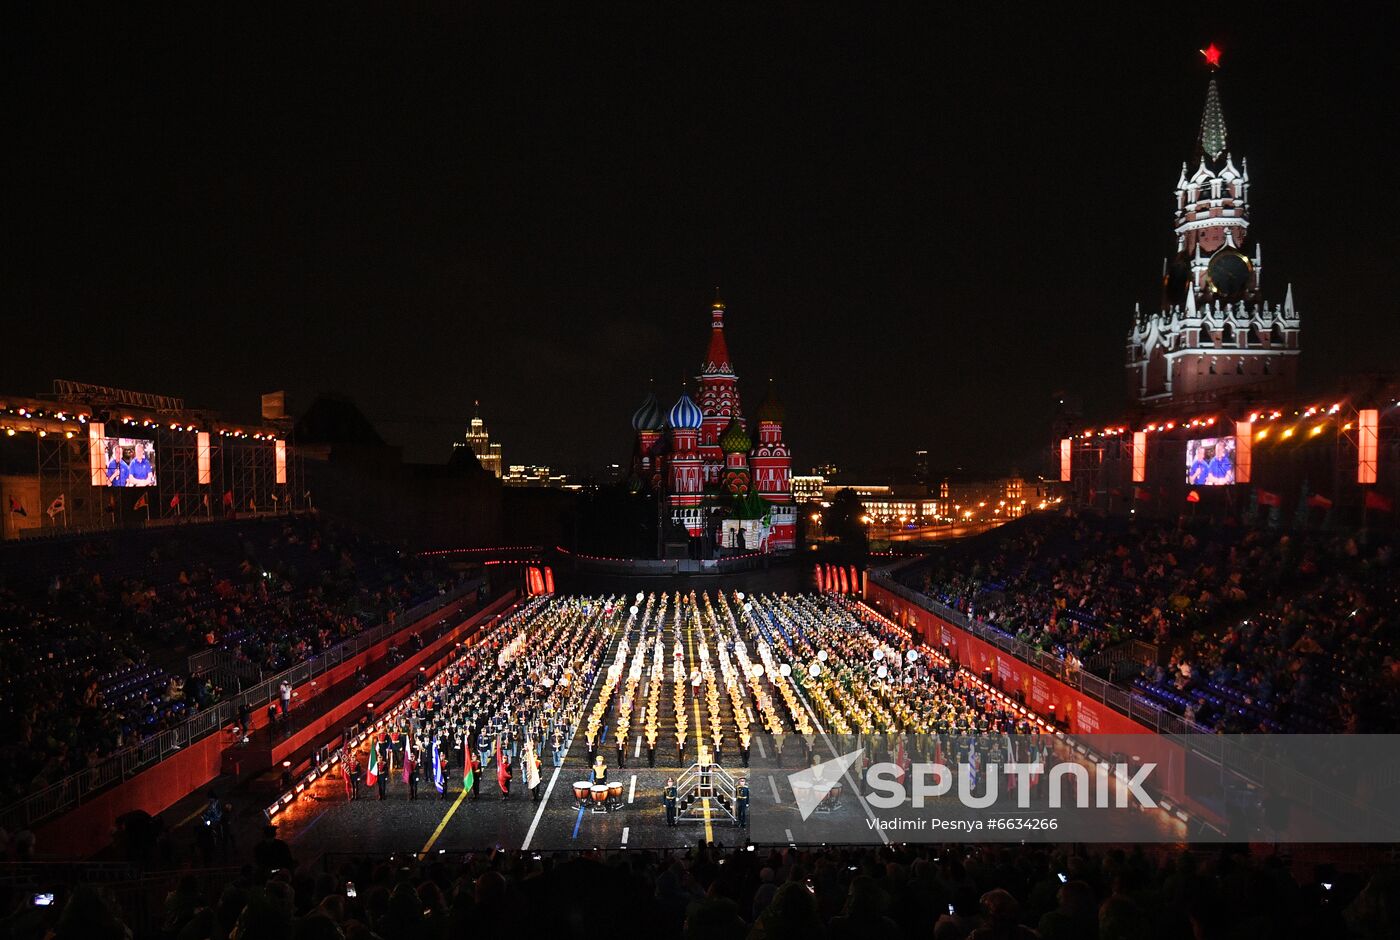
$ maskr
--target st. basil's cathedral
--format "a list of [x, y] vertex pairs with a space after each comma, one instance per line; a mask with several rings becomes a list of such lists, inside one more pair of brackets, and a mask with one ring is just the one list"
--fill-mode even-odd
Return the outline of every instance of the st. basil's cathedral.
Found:
[[791, 457], [783, 438], [784, 411], [770, 383], [767, 396], [756, 412], [757, 441], [742, 410], [737, 376], [731, 362], [724, 331], [725, 305], [717, 299], [712, 305], [709, 344], [698, 376], [695, 400], [685, 390], [665, 412], [653, 391], [649, 392], [631, 419], [636, 441], [631, 465], [633, 486], [659, 496], [670, 524], [694, 540], [709, 536], [719, 549], [775, 552], [793, 550], [796, 539], [795, 509], [791, 492]]

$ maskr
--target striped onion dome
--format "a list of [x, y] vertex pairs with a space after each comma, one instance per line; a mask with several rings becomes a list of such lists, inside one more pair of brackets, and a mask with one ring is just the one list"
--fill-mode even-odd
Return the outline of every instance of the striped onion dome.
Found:
[[635, 411], [632, 417], [632, 426], [635, 431], [661, 431], [665, 425], [665, 418], [660, 408], [654, 392], [648, 392], [640, 407]]
[[703, 424], [703, 415], [700, 409], [687, 393], [683, 392], [681, 396], [671, 408], [668, 417], [669, 426], [676, 429], [698, 430]]

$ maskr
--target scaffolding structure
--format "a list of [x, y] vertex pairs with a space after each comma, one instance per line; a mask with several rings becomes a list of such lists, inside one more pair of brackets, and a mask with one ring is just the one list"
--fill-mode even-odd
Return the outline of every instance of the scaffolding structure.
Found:
[[[13, 398], [0, 400], [0, 414], [10, 472], [3, 485], [11, 497], [6, 536], [24, 537], [218, 520], [238, 516], [287, 514], [311, 509], [311, 495], [306, 487], [302, 460], [291, 440], [289, 421], [276, 420], [254, 427], [223, 422], [210, 413], [186, 409], [182, 399], [58, 380], [51, 399]], [[109, 455], [105, 451], [115, 439], [146, 446], [154, 479], [150, 486], [105, 486]], [[33, 474], [23, 469], [26, 446], [33, 446]]]

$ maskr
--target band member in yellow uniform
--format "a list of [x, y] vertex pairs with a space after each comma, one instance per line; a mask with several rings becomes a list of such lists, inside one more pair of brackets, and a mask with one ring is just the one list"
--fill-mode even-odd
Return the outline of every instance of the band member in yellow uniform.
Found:
[[594, 783], [606, 783], [607, 766], [601, 752], [596, 757], [593, 765]]

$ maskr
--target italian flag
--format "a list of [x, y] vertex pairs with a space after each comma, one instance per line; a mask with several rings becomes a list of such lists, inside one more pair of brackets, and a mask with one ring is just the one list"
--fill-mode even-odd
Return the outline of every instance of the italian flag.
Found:
[[376, 786], [380, 772], [378, 754], [378, 749], [373, 741], [371, 742], [368, 761], [365, 776], [365, 783], [367, 787]]

